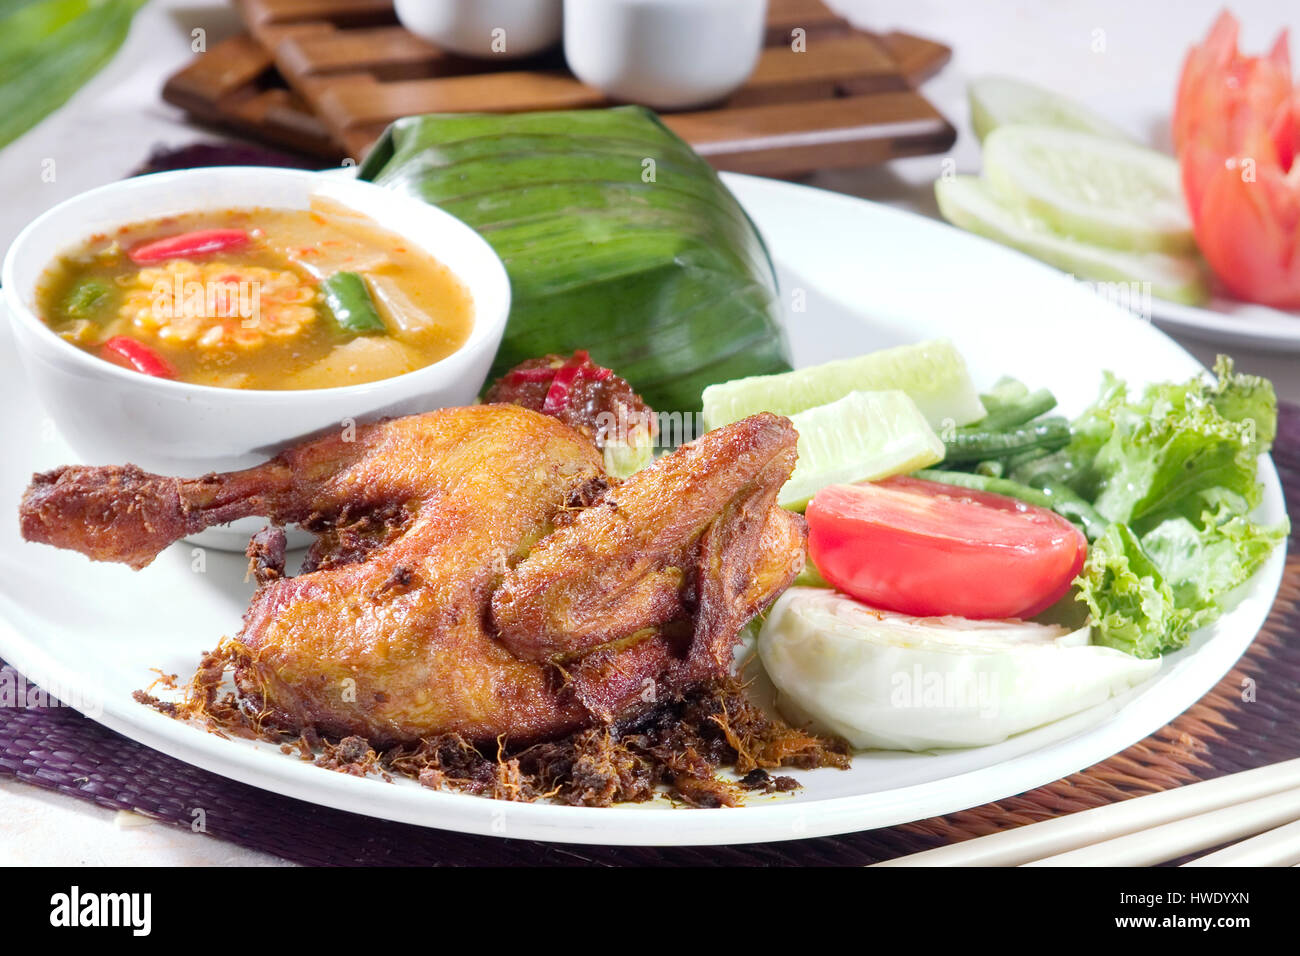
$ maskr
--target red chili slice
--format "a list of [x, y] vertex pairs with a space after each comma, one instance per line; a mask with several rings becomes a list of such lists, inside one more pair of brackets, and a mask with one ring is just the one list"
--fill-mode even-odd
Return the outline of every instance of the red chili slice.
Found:
[[243, 229], [207, 229], [182, 234], [137, 245], [128, 252], [130, 259], [138, 264], [152, 263], [172, 258], [182, 258], [201, 255], [241, 246], [249, 242], [249, 234]]
[[554, 377], [557, 369], [550, 367], [541, 367], [539, 368], [515, 369], [507, 373], [504, 380], [508, 383], [513, 384], [525, 382], [550, 382]]
[[583, 370], [583, 364], [588, 361], [587, 353], [581, 351], [575, 353], [571, 360], [555, 372], [555, 376], [544, 400], [542, 410], [542, 414], [556, 415], [567, 407], [572, 387], [579, 379]]
[[101, 357], [120, 366], [148, 375], [161, 378], [176, 379], [176, 372], [165, 359], [153, 350], [139, 341], [126, 336], [114, 336], [106, 341], [101, 347]]
[[574, 384], [586, 379], [602, 382], [613, 376], [612, 370], [594, 364], [586, 350], [577, 350], [567, 361], [557, 366], [512, 369], [503, 379], [508, 385], [529, 382], [550, 382], [550, 387], [544, 399], [542, 413], [554, 415], [566, 409]]

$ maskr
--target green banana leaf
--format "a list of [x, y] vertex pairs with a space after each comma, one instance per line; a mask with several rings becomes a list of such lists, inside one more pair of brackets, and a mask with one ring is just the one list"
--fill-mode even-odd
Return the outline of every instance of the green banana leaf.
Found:
[[0, 147], [12, 141], [64, 103], [111, 59], [126, 37], [133, 15], [145, 0], [0, 0]]
[[636, 106], [603, 110], [510, 114], [435, 114], [405, 118], [392, 125], [361, 166], [360, 177], [433, 203], [477, 229], [501, 256], [512, 281], [513, 308], [492, 377], [522, 361], [546, 353], [588, 349], [594, 360], [623, 374], [656, 410], [690, 413], [699, 410], [704, 386], [734, 378], [788, 370], [789, 351], [780, 322], [774, 269], [757, 229], [711, 167], [649, 111]]

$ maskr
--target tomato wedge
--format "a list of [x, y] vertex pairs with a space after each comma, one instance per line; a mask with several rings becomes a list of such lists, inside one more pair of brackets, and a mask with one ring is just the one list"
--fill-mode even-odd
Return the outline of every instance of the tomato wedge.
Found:
[[1238, 298], [1284, 308], [1300, 307], [1300, 163], [1300, 87], [1294, 87], [1286, 34], [1282, 33], [1266, 56], [1245, 56], [1238, 51], [1239, 24], [1225, 12], [1218, 18], [1204, 42], [1189, 51], [1181, 74], [1173, 120], [1173, 137], [1181, 168], [1183, 188], [1199, 248], [1218, 278]]
[[1084, 564], [1087, 540], [1075, 526], [1054, 512], [1007, 497], [909, 477], [895, 477], [880, 482], [826, 487], [807, 506], [810, 558], [826, 580], [842, 592], [876, 607], [919, 616], [957, 615], [975, 619], [1031, 617], [1063, 598]]

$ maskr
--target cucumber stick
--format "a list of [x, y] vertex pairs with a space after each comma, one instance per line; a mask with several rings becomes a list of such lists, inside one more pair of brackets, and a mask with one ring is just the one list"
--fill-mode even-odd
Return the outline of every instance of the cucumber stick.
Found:
[[1034, 85], [1005, 76], [990, 75], [978, 78], [969, 85], [968, 92], [972, 126], [981, 142], [996, 128], [1012, 124], [1035, 124], [1075, 130], [1123, 141], [1129, 140], [1128, 135], [1121, 129], [1082, 105], [1064, 96]]
[[1204, 267], [1198, 258], [1149, 252], [1135, 253], [1097, 246], [1058, 235], [1045, 221], [1005, 202], [994, 193], [985, 181], [973, 176], [959, 176], [936, 182], [936, 196], [940, 210], [949, 222], [969, 231], [1017, 249], [1082, 279], [1114, 283], [1150, 283], [1151, 294], [1158, 298], [1195, 305], [1209, 298], [1209, 281]]
[[1048, 126], [1014, 125], [997, 128], [984, 142], [984, 177], [1000, 196], [1049, 224], [1058, 233], [1095, 244], [1137, 252], [1191, 253], [1197, 249], [1183, 198], [1178, 163], [1170, 157], [1139, 145]]
[[801, 511], [816, 492], [829, 485], [874, 480], [927, 467], [943, 459], [944, 445], [912, 399], [904, 391], [856, 391], [836, 401], [790, 416], [798, 435], [798, 461], [791, 477], [781, 490], [778, 501], [783, 507]]
[[775, 375], [749, 377], [710, 386], [703, 393], [705, 428], [713, 429], [763, 411], [790, 416], [842, 399], [856, 391], [902, 390], [911, 398], [930, 427], [941, 429], [966, 425], [986, 416], [964, 360], [949, 340], [935, 340], [883, 350]]

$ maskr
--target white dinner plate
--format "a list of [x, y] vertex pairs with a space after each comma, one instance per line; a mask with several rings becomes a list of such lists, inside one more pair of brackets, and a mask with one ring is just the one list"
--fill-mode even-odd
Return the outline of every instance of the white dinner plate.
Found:
[[[851, 769], [795, 772], [805, 787], [793, 794], [750, 798], [744, 808], [707, 810], [673, 807], [665, 801], [603, 809], [512, 803], [333, 773], [281, 754], [273, 745], [218, 737], [135, 704], [130, 692], [149, 685], [157, 668], [188, 678], [203, 651], [237, 630], [251, 591], [243, 557], [173, 545], [142, 573], [19, 540], [14, 512], [31, 473], [74, 460], [50, 422], [33, 406], [7, 341], [0, 343], [0, 448], [0, 504], [11, 512], [0, 524], [0, 654], [30, 678], [58, 689], [106, 726], [185, 761], [249, 784], [335, 808], [414, 824], [509, 837], [597, 844], [717, 844], [813, 837], [892, 825], [967, 808], [1034, 788], [1098, 762], [1157, 730], [1206, 693], [1244, 652], [1264, 620], [1279, 586], [1284, 556], [1280, 548], [1246, 587], [1237, 607], [1168, 658], [1156, 677], [1123, 697], [995, 746], [934, 754], [866, 753], [855, 756]], [[955, 340], [982, 386], [1007, 373], [1053, 390], [1068, 414], [1091, 402], [1107, 367], [1134, 382], [1187, 378], [1200, 368], [1194, 360], [1164, 334], [1037, 262], [949, 226], [858, 199], [769, 180], [728, 175], [727, 181], [757, 222], [778, 265], [796, 364], [803, 365], [939, 335]], [[1274, 523], [1285, 515], [1280, 483], [1271, 462], [1263, 463], [1263, 519]]]
[[1154, 299], [1150, 302], [1154, 321], [1164, 329], [1221, 345], [1234, 346], [1262, 351], [1278, 351], [1300, 354], [1300, 311], [1286, 311], [1216, 295], [1204, 306], [1200, 307]]

